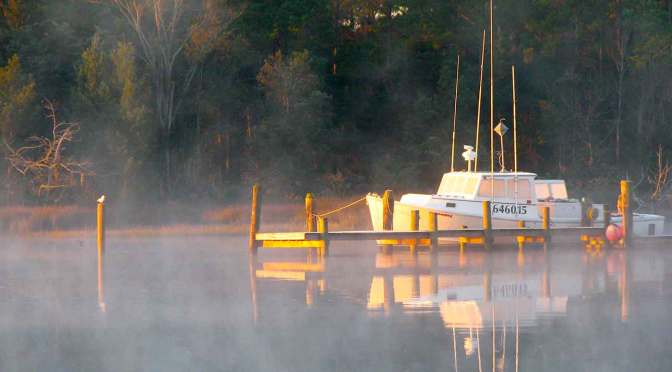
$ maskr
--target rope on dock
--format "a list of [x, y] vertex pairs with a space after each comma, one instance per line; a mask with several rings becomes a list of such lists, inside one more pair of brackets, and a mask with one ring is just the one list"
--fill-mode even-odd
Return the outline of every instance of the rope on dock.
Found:
[[325, 213], [317, 214], [311, 214], [314, 216], [319, 217], [321, 218], [341, 211], [354, 206], [366, 200], [366, 196], [363, 197], [348, 204], [330, 211]]

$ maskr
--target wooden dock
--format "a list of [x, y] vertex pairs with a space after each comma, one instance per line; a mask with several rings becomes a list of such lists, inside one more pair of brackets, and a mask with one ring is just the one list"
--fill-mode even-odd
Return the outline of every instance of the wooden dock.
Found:
[[[493, 229], [490, 202], [483, 201], [483, 227], [479, 229], [464, 229], [442, 230], [437, 229], [437, 214], [429, 210], [411, 210], [408, 230], [391, 230], [391, 220], [392, 208], [384, 208], [383, 222], [383, 231], [329, 231], [328, 217], [315, 215], [313, 209], [313, 196], [309, 193], [306, 198], [306, 232], [258, 232], [261, 212], [261, 188], [255, 184], [252, 194], [249, 249], [252, 254], [256, 254], [259, 247], [268, 249], [283, 248], [317, 249], [320, 255], [328, 255], [330, 241], [375, 241], [380, 245], [386, 246], [399, 245], [407, 246], [412, 250], [419, 246], [425, 246], [434, 249], [438, 246], [439, 239], [449, 239], [463, 247], [468, 244], [483, 246], [487, 249], [491, 249], [495, 241], [509, 240], [521, 246], [530, 243], [541, 244], [550, 242], [554, 236], [565, 240], [572, 239], [594, 245], [601, 245], [605, 243], [604, 233], [609, 220], [605, 218], [605, 224], [598, 226], [552, 228], [549, 207], [542, 207], [542, 228], [525, 227], [521, 222], [518, 228]], [[419, 217], [421, 213], [428, 219], [425, 230], [419, 230]], [[393, 205], [391, 192], [385, 192], [384, 197], [384, 205]], [[625, 228], [631, 227], [628, 223], [632, 219], [626, 219]], [[627, 193], [629, 189], [626, 184], [622, 189]], [[630, 233], [626, 230], [625, 238], [630, 238]]]

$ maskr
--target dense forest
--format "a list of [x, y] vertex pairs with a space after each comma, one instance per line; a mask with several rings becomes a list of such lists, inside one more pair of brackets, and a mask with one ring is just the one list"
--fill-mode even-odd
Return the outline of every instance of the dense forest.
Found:
[[[261, 182], [268, 194], [286, 197], [311, 191], [326, 195], [352, 195], [388, 187], [398, 190], [432, 190], [450, 165], [457, 59], [460, 55], [460, 74], [457, 101], [457, 155], [465, 144], [475, 144], [482, 38], [488, 23], [488, 2], [468, 0], [0, 0], [0, 203], [74, 203], [104, 194], [128, 201], [181, 200], [228, 200], [246, 196], [252, 182]], [[512, 65], [516, 66], [519, 169], [565, 179], [586, 190], [597, 190], [625, 177], [635, 180], [641, 193], [655, 199], [665, 195], [672, 133], [672, 0], [496, 0], [494, 4], [494, 119], [512, 125]], [[489, 169], [489, 51], [486, 47], [479, 162]], [[511, 132], [505, 137], [506, 155], [511, 155]], [[465, 167], [461, 157], [455, 165]]]

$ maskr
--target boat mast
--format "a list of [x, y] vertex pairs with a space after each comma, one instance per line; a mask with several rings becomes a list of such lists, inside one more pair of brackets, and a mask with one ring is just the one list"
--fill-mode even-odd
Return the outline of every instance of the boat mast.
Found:
[[489, 20], [490, 30], [490, 162], [491, 184], [491, 200], [494, 196], [494, 89], [493, 84], [494, 78], [494, 53], [493, 30], [493, 0], [490, 0], [490, 16]]
[[515, 65], [512, 65], [512, 79], [513, 113], [513, 130], [514, 162], [514, 199], [517, 205], [518, 189], [518, 182], [517, 176], [518, 170], [517, 147], [517, 132], [516, 109], [516, 92]]
[[476, 129], [476, 141], [475, 145], [476, 155], [474, 167], [474, 171], [477, 172], [478, 168], [479, 142], [481, 111], [482, 98], [483, 76], [483, 72], [485, 52], [486, 31], [487, 30], [483, 29], [482, 42], [481, 60], [480, 67], [480, 77], [478, 99], [478, 105]]
[[512, 65], [512, 81], [513, 103], [513, 134], [514, 140], [513, 138], [514, 144], [514, 174], [518, 172], [517, 148], [517, 133], [516, 110], [516, 88], [515, 69], [515, 65]]
[[455, 143], [456, 131], [456, 123], [457, 107], [459, 87], [459, 80], [460, 60], [460, 56], [458, 53], [457, 58], [456, 77], [455, 90], [454, 105], [453, 126], [452, 137], [451, 160], [451, 172], [455, 171], [454, 170]]

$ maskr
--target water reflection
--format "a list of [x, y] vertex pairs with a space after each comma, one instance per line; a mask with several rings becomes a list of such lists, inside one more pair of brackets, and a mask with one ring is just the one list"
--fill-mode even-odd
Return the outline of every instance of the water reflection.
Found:
[[312, 250], [304, 250], [303, 256], [299, 255], [302, 260], [284, 261], [261, 260], [255, 255], [249, 255], [249, 266], [252, 312], [252, 318], [257, 323], [259, 316], [259, 310], [257, 288], [257, 284], [259, 280], [298, 282], [304, 283], [305, 289], [305, 305], [311, 307], [314, 303], [316, 295], [324, 294], [327, 288], [326, 280], [324, 276], [326, 269], [326, 258]]
[[[632, 320], [634, 315], [631, 304], [632, 288], [664, 287], [665, 263], [655, 250], [642, 250], [633, 255], [634, 247], [623, 249], [588, 246], [584, 249], [545, 246], [490, 252], [479, 250], [470, 251], [445, 249], [434, 252], [403, 249], [381, 250], [370, 260], [370, 268], [345, 277], [341, 274], [349, 264], [347, 257], [327, 258], [328, 262], [312, 262], [309, 254], [304, 262], [268, 262], [254, 264], [252, 280], [300, 281], [306, 283], [305, 305], [313, 306], [316, 286], [320, 295], [332, 293], [324, 284], [328, 273], [334, 271], [331, 287], [335, 287], [333, 294], [342, 300], [357, 303], [370, 317], [386, 319], [396, 323], [400, 318], [417, 319], [438, 319], [450, 341], [453, 369], [482, 370], [491, 366], [493, 370], [519, 370], [521, 363], [521, 342], [562, 319], [579, 316], [588, 319], [594, 316], [586, 311], [613, 312], [622, 323]], [[363, 281], [368, 289], [357, 299], [342, 294], [358, 292], [347, 287], [361, 287]], [[593, 332], [592, 324], [586, 323], [586, 332]]]

